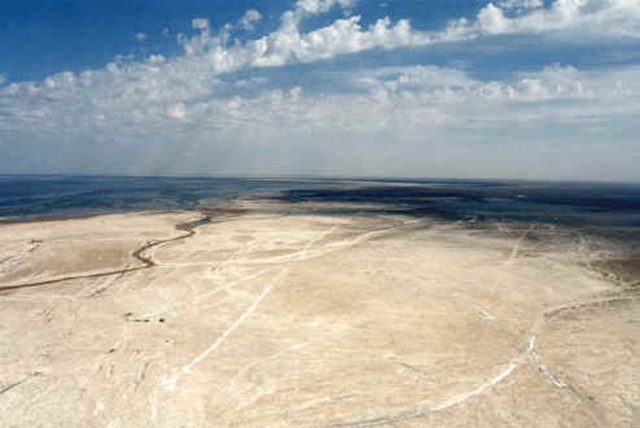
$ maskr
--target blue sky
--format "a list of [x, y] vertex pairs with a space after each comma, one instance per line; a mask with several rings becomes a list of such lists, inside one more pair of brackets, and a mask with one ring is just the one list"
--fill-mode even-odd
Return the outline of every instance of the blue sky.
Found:
[[450, 177], [640, 181], [640, 124], [640, 5], [639, 0], [444, 0], [423, 1], [373, 0], [210, 1], [180, 0], [26, 0], [0, 3], [0, 173], [313, 175]]
[[[292, 6], [293, 2], [254, 0], [235, 1], [167, 0], [56, 0], [27, 0], [16, 2], [1, 2], [0, 7], [0, 70], [13, 80], [41, 79], [60, 71], [81, 71], [88, 68], [100, 68], [120, 55], [135, 55], [140, 57], [154, 53], [176, 55], [181, 52], [175, 42], [177, 34], [190, 32], [192, 19], [202, 17], [208, 18], [213, 29], [238, 19], [249, 9], [259, 10], [265, 19], [264, 27], [275, 30], [281, 14]], [[470, 0], [395, 1], [387, 2], [361, 0], [358, 5], [358, 12], [363, 14], [363, 22], [367, 23], [384, 15], [396, 19], [410, 17], [415, 24], [436, 28], [445, 26], [451, 17], [472, 16], [483, 5], [482, 1]], [[334, 10], [316, 19], [311, 19], [306, 24], [310, 29], [315, 24], [320, 25], [341, 15], [340, 10]], [[138, 40], [135, 34], [145, 34], [145, 41]]]

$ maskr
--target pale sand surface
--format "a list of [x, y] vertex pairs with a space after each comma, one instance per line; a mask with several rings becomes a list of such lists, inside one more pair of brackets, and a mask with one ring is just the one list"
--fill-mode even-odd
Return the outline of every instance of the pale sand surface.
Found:
[[[0, 296], [0, 426], [129, 427], [420, 427], [427, 426], [450, 427], [637, 427], [640, 422], [640, 310], [636, 293], [587, 268], [597, 257], [581, 239], [552, 245], [525, 239], [528, 227], [501, 226], [502, 235], [400, 216], [368, 216], [288, 215], [250, 211], [244, 214], [217, 218], [189, 233], [174, 226], [198, 219], [195, 213], [123, 214], [65, 221], [0, 225]], [[156, 264], [147, 268], [133, 253], [151, 241], [156, 243], [140, 254]], [[50, 280], [62, 281], [26, 288], [5, 288]]]

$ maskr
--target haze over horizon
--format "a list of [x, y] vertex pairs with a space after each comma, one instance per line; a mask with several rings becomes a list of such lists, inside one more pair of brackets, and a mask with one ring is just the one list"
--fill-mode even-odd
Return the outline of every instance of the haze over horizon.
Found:
[[0, 4], [0, 174], [222, 175], [485, 178], [640, 182], [640, 122], [640, 0], [475, 0], [418, 2], [393, 0], [324, 0], [219, 2], [126, 0], [93, 2], [32, 0]]

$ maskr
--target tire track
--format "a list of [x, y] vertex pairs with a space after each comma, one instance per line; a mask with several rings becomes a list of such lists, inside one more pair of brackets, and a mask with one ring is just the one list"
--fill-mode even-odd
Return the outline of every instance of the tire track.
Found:
[[73, 280], [102, 278], [117, 275], [123, 275], [152, 268], [157, 265], [152, 258], [144, 255], [146, 251], [164, 244], [175, 242], [187, 239], [195, 235], [197, 227], [211, 223], [211, 216], [205, 215], [199, 219], [194, 221], [179, 224], [175, 226], [176, 230], [186, 232], [179, 236], [167, 239], [148, 241], [132, 253], [132, 257], [142, 263], [142, 266], [133, 267], [90, 274], [71, 275], [59, 278], [22, 284], [11, 285], [0, 287], [0, 294], [10, 291], [51, 285]]

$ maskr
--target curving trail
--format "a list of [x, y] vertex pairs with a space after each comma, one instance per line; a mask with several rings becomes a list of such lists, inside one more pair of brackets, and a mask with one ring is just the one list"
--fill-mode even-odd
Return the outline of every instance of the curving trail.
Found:
[[424, 406], [419, 403], [417, 408], [393, 414], [370, 419], [346, 422], [337, 422], [332, 424], [315, 426], [311, 428], [360, 428], [393, 425], [400, 422], [421, 418], [433, 413], [439, 412], [458, 405], [470, 399], [486, 392], [506, 379], [521, 365], [531, 363], [546, 380], [557, 388], [566, 390], [573, 395], [586, 406], [593, 421], [599, 426], [606, 426], [605, 418], [583, 395], [576, 387], [572, 385], [545, 362], [540, 354], [536, 349], [536, 343], [544, 324], [553, 318], [567, 311], [584, 309], [624, 301], [635, 300], [639, 298], [637, 290], [622, 290], [617, 294], [599, 298], [595, 296], [581, 301], [568, 303], [547, 309], [540, 313], [532, 327], [526, 349], [509, 362], [503, 369], [492, 378], [468, 391], [458, 394], [438, 403]]
[[[0, 390], [6, 415], [28, 426], [28, 408], [46, 409], [49, 403], [79, 403], [77, 414], [88, 425], [116, 425], [129, 418], [138, 426], [172, 426], [179, 422], [192, 426], [205, 426], [218, 419], [221, 425], [337, 428], [387, 426], [419, 426], [434, 421], [448, 421], [504, 402], [513, 389], [530, 387], [541, 396], [524, 405], [547, 412], [545, 399], [562, 402], [548, 412], [575, 411], [583, 426], [622, 426], [603, 398], [618, 391], [637, 391], [633, 385], [595, 392], [579, 371], [557, 358], [558, 338], [564, 338], [565, 317], [599, 314], [618, 301], [638, 301], [640, 290], [625, 286], [613, 289], [609, 276], [578, 274], [551, 258], [520, 257], [529, 250], [527, 236], [536, 225], [504, 241], [480, 240], [467, 234], [444, 236], [439, 228], [422, 234], [423, 224], [401, 217], [391, 222], [320, 221], [315, 217], [216, 214], [216, 222], [247, 222], [214, 230], [196, 228], [212, 221], [204, 210], [199, 220], [178, 224], [186, 217], [162, 223], [162, 236], [175, 227], [172, 238], [147, 242], [127, 240], [124, 255], [131, 265], [112, 265], [100, 273], [62, 271], [64, 278], [0, 287], [0, 295], [12, 290], [49, 285], [77, 279], [109, 277], [73, 296], [46, 296], [51, 290], [10, 295], [8, 301], [29, 301], [29, 305], [7, 305], [6, 320], [27, 318], [39, 336], [17, 351], [29, 359], [23, 371], [18, 359], [3, 372]], [[119, 281], [123, 274], [152, 269], [123, 279], [125, 294], [108, 301], [93, 300], [80, 312], [83, 296], [93, 297]], [[50, 361], [36, 359], [39, 343], [56, 345]], [[579, 361], [591, 335], [568, 344]], [[463, 351], [480, 358], [468, 370], [457, 362]], [[73, 341], [63, 343], [51, 333], [56, 328], [74, 333]], [[22, 328], [17, 324], [6, 343], [21, 343]], [[86, 362], [73, 368], [69, 355], [80, 350]], [[28, 369], [45, 373], [40, 385], [32, 385]], [[156, 250], [162, 245], [196, 236], [178, 248]], [[71, 312], [64, 306], [54, 307], [49, 298], [70, 300]], [[567, 294], [553, 294], [557, 282], [565, 287]], [[495, 413], [485, 420], [505, 421], [503, 413]], [[366, 380], [373, 373], [382, 375], [378, 384]], [[523, 415], [516, 408], [504, 407], [508, 415]], [[95, 338], [94, 329], [104, 326], [104, 337]], [[88, 391], [81, 401], [73, 396], [78, 390]], [[216, 418], [200, 410], [207, 405]], [[403, 398], [392, 403], [391, 393]], [[210, 266], [191, 270], [186, 266]], [[71, 416], [59, 414], [61, 422]]]
[[101, 278], [116, 275], [123, 275], [129, 273], [148, 269], [157, 265], [151, 258], [144, 255], [147, 250], [168, 243], [183, 240], [191, 237], [195, 235], [197, 227], [210, 223], [212, 217], [205, 215], [201, 218], [194, 221], [176, 225], [174, 229], [186, 232], [182, 235], [164, 240], [149, 241], [133, 252], [132, 255], [135, 259], [142, 263], [142, 266], [121, 269], [89, 274], [71, 275], [54, 279], [0, 287], [0, 293], [21, 289], [38, 287], [55, 284], [72, 280]]

